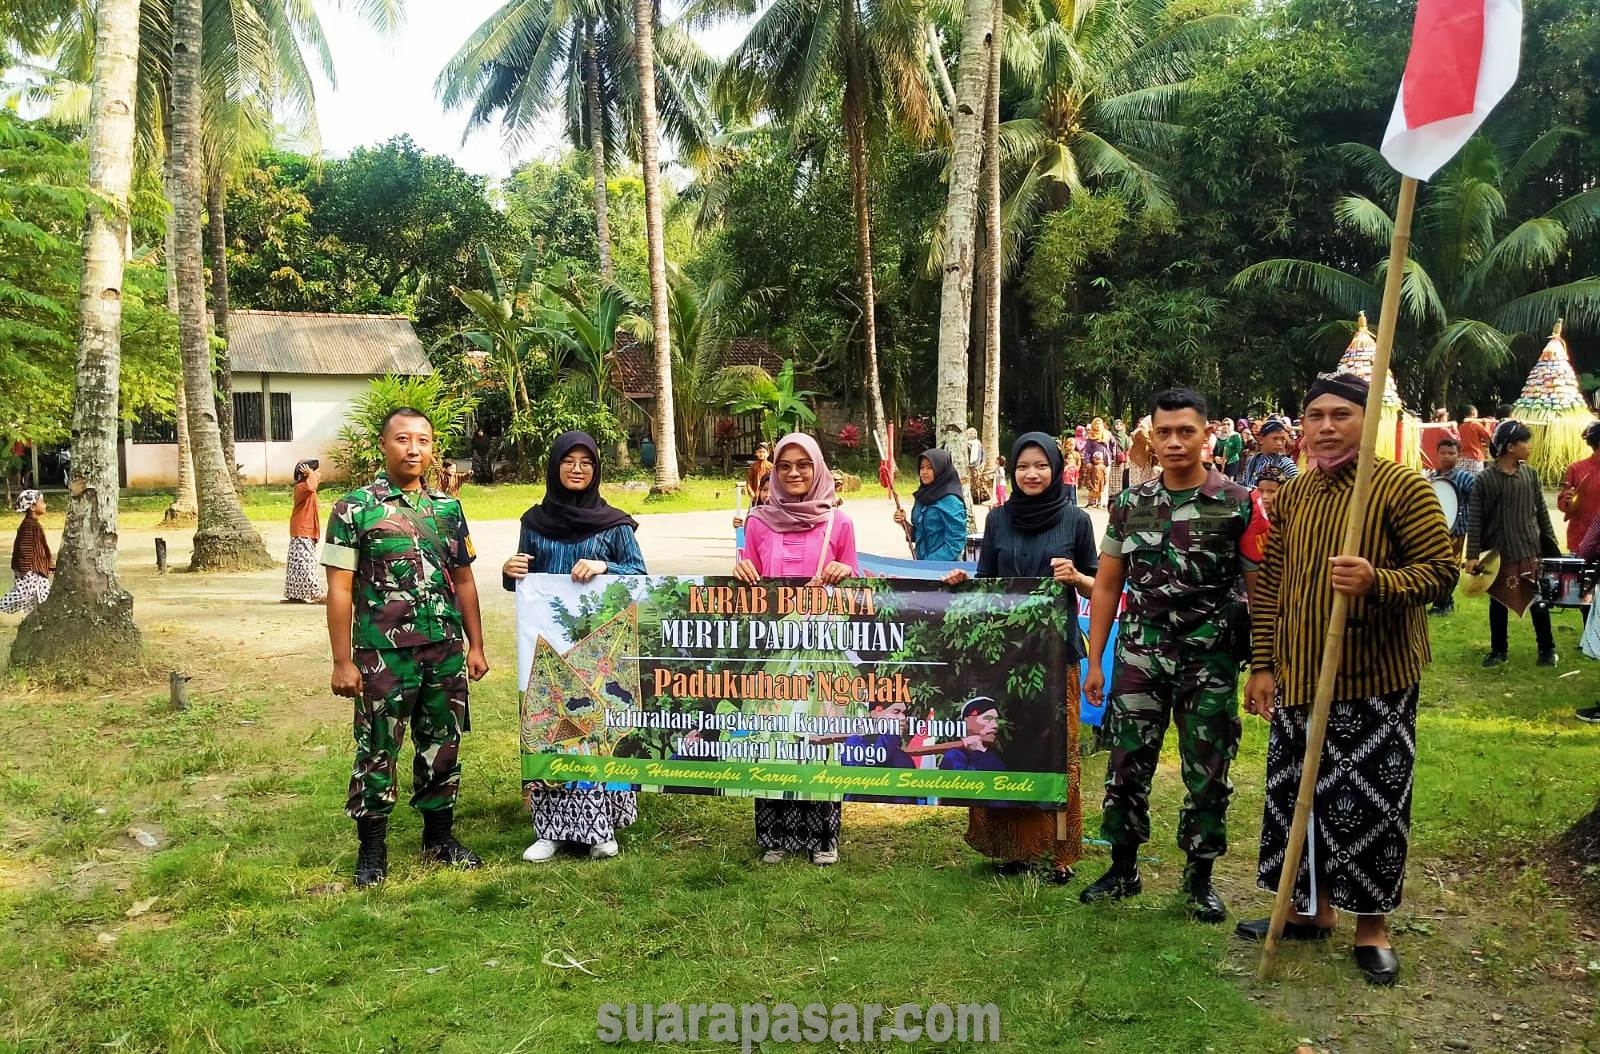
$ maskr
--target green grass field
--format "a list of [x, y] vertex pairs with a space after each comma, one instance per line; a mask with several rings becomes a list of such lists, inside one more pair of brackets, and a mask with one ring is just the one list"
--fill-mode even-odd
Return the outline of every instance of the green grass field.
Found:
[[[601, 486], [607, 500], [630, 514], [734, 510], [735, 491], [743, 482], [743, 473], [736, 478], [689, 477], [673, 494], [654, 496], [649, 493], [649, 481], [642, 477]], [[460, 493], [469, 519], [515, 519], [544, 496], [544, 484], [502, 484], [479, 486], [468, 484]], [[125, 491], [119, 503], [120, 525], [128, 530], [157, 527], [172, 498], [171, 491]], [[292, 488], [252, 486], [245, 488], [244, 507], [248, 518], [264, 523], [286, 523], [292, 507]], [[49, 495], [50, 510], [42, 522], [48, 530], [61, 530], [65, 520], [65, 499], [60, 493]], [[849, 494], [851, 499], [888, 497], [888, 492], [878, 485], [876, 478], [863, 478], [862, 488]], [[346, 483], [325, 483], [319, 492], [325, 508], [349, 489]], [[904, 501], [917, 484], [902, 473], [898, 486]]]
[[[1069, 889], [995, 876], [962, 842], [963, 810], [847, 805], [840, 866], [756, 863], [748, 801], [648, 795], [616, 861], [520, 862], [530, 829], [519, 802], [511, 625], [490, 620], [492, 675], [475, 690], [458, 833], [488, 861], [481, 872], [451, 872], [417, 860], [418, 818], [401, 807], [391, 830], [391, 881], [375, 893], [335, 892], [353, 865], [353, 828], [340, 812], [349, 768], [348, 705], [327, 695], [322, 646], [305, 658], [238, 625], [244, 651], [220, 652], [191, 687], [192, 709], [169, 711], [163, 660], [197, 647], [182, 619], [148, 627], [153, 673], [66, 694], [13, 683], [0, 707], [0, 803], [0, 1051], [576, 1051], [596, 1048], [595, 1011], [603, 1002], [998, 1003], [1005, 1051], [1292, 1052], [1303, 1039], [1323, 1051], [1593, 1050], [1600, 971], [1591, 880], [1555, 883], [1543, 848], [1600, 795], [1600, 730], [1574, 721], [1571, 708], [1600, 696], [1600, 668], [1577, 655], [1574, 615], [1560, 619], [1561, 670], [1535, 669], [1531, 633], [1518, 626], [1511, 665], [1487, 672], [1477, 666], [1488, 635], [1480, 602], [1435, 625], [1435, 662], [1425, 681], [1407, 906], [1393, 918], [1407, 975], [1396, 991], [1369, 991], [1347, 963], [1349, 924], [1325, 947], [1287, 948], [1276, 983], [1254, 981], [1255, 949], [1184, 918], [1174, 891], [1182, 861], [1171, 842], [1178, 797], [1171, 740], [1160, 781], [1143, 898], [1107, 910], [1081, 907], [1075, 895], [1105, 862], [1094, 846]], [[1269, 899], [1252, 888], [1265, 730], [1248, 717], [1222, 885], [1236, 916], [1264, 913]], [[1104, 754], [1085, 761], [1087, 828], [1095, 831]], [[765, 1049], [890, 1051], [897, 1044], [826, 1045]], [[729, 1050], [705, 1043], [663, 1049]]]

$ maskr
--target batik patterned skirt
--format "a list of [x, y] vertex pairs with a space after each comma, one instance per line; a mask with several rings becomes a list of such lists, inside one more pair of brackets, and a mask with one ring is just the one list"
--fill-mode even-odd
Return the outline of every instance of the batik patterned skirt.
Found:
[[630, 825], [637, 819], [637, 793], [630, 791], [610, 791], [597, 788], [546, 787], [538, 784], [526, 788], [535, 834], [540, 839], [592, 846], [615, 840], [617, 831]]
[[965, 842], [982, 855], [1004, 862], [1033, 862], [1045, 857], [1052, 868], [1068, 869], [1080, 861], [1082, 850], [1082, 821], [1079, 752], [1079, 722], [1078, 718], [1079, 672], [1076, 664], [1070, 664], [1067, 673], [1067, 759], [1069, 798], [1065, 810], [1048, 810], [1031, 807], [970, 807]]
[[324, 595], [323, 580], [317, 560], [317, 539], [309, 537], [291, 537], [287, 556], [284, 595], [286, 599], [308, 601], [320, 599]]
[[45, 601], [49, 595], [51, 580], [49, 576], [31, 572], [17, 575], [12, 589], [0, 599], [0, 612], [9, 613], [28, 613]]
[[[1325, 890], [1333, 907], [1358, 914], [1388, 914], [1400, 905], [1407, 856], [1415, 748], [1417, 686], [1380, 696], [1332, 703], [1307, 841], [1293, 895], [1294, 910], [1305, 915], [1314, 914], [1318, 895]], [[1300, 783], [1307, 738], [1308, 707], [1276, 708], [1272, 713], [1267, 756], [1267, 780], [1258, 874], [1259, 887], [1275, 891], [1281, 875]]]
[[757, 842], [762, 849], [801, 853], [825, 852], [837, 849], [841, 826], [841, 807], [839, 802], [790, 800], [759, 798], [755, 802], [755, 825]]

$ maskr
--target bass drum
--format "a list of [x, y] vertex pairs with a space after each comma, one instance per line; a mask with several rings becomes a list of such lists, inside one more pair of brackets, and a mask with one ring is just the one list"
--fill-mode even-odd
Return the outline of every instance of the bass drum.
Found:
[[1443, 512], [1445, 521], [1448, 528], [1454, 528], [1459, 511], [1458, 498], [1454, 487], [1447, 481], [1443, 479], [1433, 479], [1430, 484], [1436, 495]]

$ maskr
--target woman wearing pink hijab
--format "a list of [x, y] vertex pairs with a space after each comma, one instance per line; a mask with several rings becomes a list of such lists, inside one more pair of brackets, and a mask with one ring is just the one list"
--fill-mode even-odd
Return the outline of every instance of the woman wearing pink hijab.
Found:
[[[781, 438], [775, 447], [769, 500], [751, 510], [745, 524], [745, 544], [733, 574], [739, 581], [754, 585], [764, 577], [800, 578], [831, 585], [860, 573], [852, 521], [836, 505], [834, 481], [817, 443], [809, 436], [797, 432]], [[754, 806], [757, 842], [764, 850], [763, 863], [778, 863], [790, 852], [807, 852], [813, 864], [826, 867], [839, 861], [840, 803], [758, 798]]]

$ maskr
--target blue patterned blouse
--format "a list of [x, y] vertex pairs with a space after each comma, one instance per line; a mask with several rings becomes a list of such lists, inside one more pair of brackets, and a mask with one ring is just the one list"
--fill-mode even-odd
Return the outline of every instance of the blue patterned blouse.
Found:
[[[624, 523], [585, 538], [571, 542], [556, 541], [535, 533], [525, 526], [521, 527], [517, 552], [531, 556], [529, 573], [548, 574], [569, 574], [578, 560], [598, 560], [607, 563], [607, 574], [646, 574], [646, 567], [633, 530]], [[517, 580], [503, 575], [503, 588], [515, 592]]]

